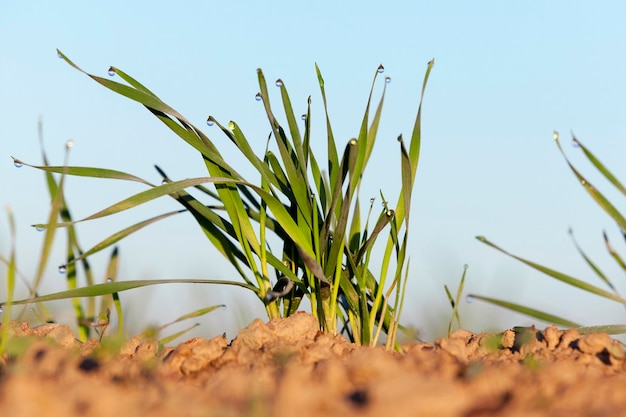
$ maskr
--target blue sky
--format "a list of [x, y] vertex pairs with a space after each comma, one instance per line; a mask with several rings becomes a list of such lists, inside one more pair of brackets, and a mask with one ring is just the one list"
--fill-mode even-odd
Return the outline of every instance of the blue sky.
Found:
[[[0, 37], [4, 56], [0, 68], [0, 93], [5, 103], [0, 118], [0, 204], [13, 206], [18, 224], [18, 262], [25, 275], [33, 276], [42, 237], [28, 225], [46, 220], [49, 203], [42, 174], [29, 168], [15, 169], [9, 155], [38, 164], [37, 119], [43, 117], [46, 149], [53, 163], [62, 163], [64, 143], [72, 138], [71, 165], [110, 167], [158, 182], [153, 166], [157, 162], [173, 179], [205, 175], [200, 159], [142, 107], [106, 90], [55, 57], [57, 47], [85, 70], [105, 77], [109, 65], [115, 65], [142, 82], [226, 148], [225, 139], [204, 124], [209, 113], [221, 121], [236, 120], [261, 151], [269, 129], [261, 107], [253, 98], [258, 90], [255, 68], [262, 68], [268, 80], [283, 78], [296, 109], [306, 110], [306, 97], [312, 95], [314, 117], [322, 118], [314, 65], [317, 61], [324, 75], [335, 136], [340, 144], [356, 136], [375, 69], [382, 62], [392, 80], [388, 87], [378, 142], [364, 191], [375, 195], [380, 187], [391, 196], [398, 181], [396, 135], [411, 133], [427, 61], [436, 58], [424, 101], [422, 154], [414, 192], [410, 254], [412, 266], [405, 320], [423, 328], [427, 338], [442, 333], [441, 319], [449, 316], [443, 286], [456, 287], [465, 263], [469, 265], [467, 291], [528, 304], [588, 324], [626, 322], [623, 308], [558, 284], [474, 240], [480, 234], [519, 255], [599, 284], [575, 251], [566, 232], [571, 225], [581, 243], [620, 287], [624, 276], [604, 251], [601, 232], [606, 229], [617, 248], [622, 248], [620, 236], [612, 221], [598, 209], [569, 172], [552, 139], [552, 131], [559, 130], [568, 155], [608, 196], [614, 196], [569, 142], [571, 130], [621, 178], [626, 177], [623, 166], [626, 53], [625, 4], [619, 1], [587, 2], [385, 2], [212, 2], [190, 1], [174, 8], [171, 2], [106, 2], [95, 6], [87, 2], [69, 1], [58, 3], [5, 3], [0, 6]], [[189, 216], [163, 222], [121, 243], [121, 279], [190, 277], [227, 278], [235, 276], [214, 251]], [[264, 312], [244, 290], [178, 286], [167, 289], [138, 290], [127, 295], [129, 316], [136, 322], [165, 322], [193, 309], [221, 301], [229, 305], [198, 332], [203, 335], [222, 333], [224, 325], [235, 327]], [[81, 218], [142, 189], [138, 186], [71, 178], [65, 191], [75, 218]], [[83, 246], [88, 247], [112, 232], [149, 216], [177, 208], [173, 201], [163, 200], [113, 218], [82, 224], [78, 229]], [[530, 319], [478, 303], [462, 306], [463, 317], [472, 330], [532, 323]], [[63, 243], [60, 239], [43, 287], [46, 292], [63, 289], [63, 278], [56, 273]], [[7, 255], [9, 249], [6, 215], [0, 219], [0, 252]], [[103, 273], [107, 254], [93, 258], [94, 269]], [[315, 134], [323, 140], [325, 132], [320, 127]]]

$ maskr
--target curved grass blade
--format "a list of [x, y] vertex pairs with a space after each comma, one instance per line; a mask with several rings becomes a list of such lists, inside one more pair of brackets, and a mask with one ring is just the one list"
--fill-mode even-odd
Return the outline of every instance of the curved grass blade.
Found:
[[[328, 112], [327, 100], [325, 90], [325, 83], [318, 65], [316, 62], [315, 67], [324, 107], [327, 133], [327, 149], [329, 184], [336, 184], [339, 174], [339, 162], [336, 144], [335, 142], [331, 124]], [[318, 189], [318, 192], [321, 196], [321, 190]]]
[[[160, 185], [150, 189], [143, 191], [82, 219], [70, 222], [58, 223], [55, 227], [65, 227], [77, 223], [104, 217], [124, 211], [155, 199], [167, 195], [173, 194], [186, 188], [205, 183], [215, 182], [224, 183], [231, 183], [236, 182], [236, 180], [225, 178], [199, 177], [177, 181]], [[37, 224], [33, 227], [43, 228], [47, 228], [47, 224]]]
[[573, 231], [570, 227], [569, 233], [574, 244], [577, 250], [582, 257], [585, 261], [596, 274], [600, 279], [608, 285], [610, 289], [617, 293], [616, 289], [612, 283], [609, 279], [582, 250], [574, 237]]
[[[160, 333], [168, 327], [177, 323], [193, 318], [197, 318], [216, 310], [220, 308], [224, 308], [227, 307], [223, 304], [213, 306], [204, 308], [203, 308], [179, 317], [173, 321], [158, 327], [157, 329], [152, 329], [151, 332]], [[164, 345], [172, 341], [185, 334], [195, 327], [200, 325], [196, 323], [190, 327], [174, 334], [166, 337], [159, 340], [159, 345]]]
[[601, 208], [612, 218], [617, 222], [621, 229], [626, 230], [626, 220], [618, 210], [610, 203], [606, 197], [601, 193], [584, 177], [579, 172], [571, 163], [565, 154], [558, 139], [558, 133], [554, 132], [554, 139], [560, 151], [570, 168], [586, 191]]
[[198, 322], [186, 328], [169, 336], [163, 338], [158, 341], [159, 346], [163, 346], [180, 337], [197, 327], [201, 326]]
[[7, 264], [6, 282], [7, 298], [6, 306], [5, 306], [0, 310], [3, 314], [2, 321], [2, 328], [0, 332], [0, 355], [3, 354], [7, 344], [9, 335], [9, 323], [11, 319], [11, 310], [13, 303], [13, 299], [15, 287], [16, 269], [16, 253], [15, 249], [16, 231], [14, 215], [10, 206], [7, 206], [6, 209], [9, 222], [10, 239], [11, 241], [9, 258]]
[[572, 134], [574, 144], [581, 149], [590, 162], [597, 168], [610, 183], [614, 185], [622, 194], [626, 196], [626, 189], [616, 177], [606, 168], [604, 164], [596, 158], [594, 154], [590, 151]]
[[82, 253], [64, 266], [67, 266], [78, 261], [86, 258], [116, 243], [131, 234], [151, 224], [176, 214], [182, 213], [187, 210], [180, 210], [176, 211], [170, 212], [157, 216], [156, 216], [138, 223], [119, 231], [109, 236], [86, 251]]
[[487, 302], [525, 315], [553, 324], [564, 326], [570, 328], [579, 328], [581, 325], [563, 318], [538, 310], [520, 305], [518, 304], [483, 296], [472, 294], [467, 296], [471, 299], [475, 299]]
[[464, 265], [464, 269], [459, 285], [457, 289], [456, 297], [453, 298], [447, 286], [444, 285], [445, 291], [453, 309], [451, 318], [449, 323], [448, 330], [448, 337], [451, 333], [455, 318], [459, 327], [457, 328], [462, 328], [460, 316], [458, 310], [459, 305], [461, 296], [463, 292], [465, 279], [468, 269], [468, 265]]
[[[123, 335], [124, 333], [124, 319], [122, 307], [118, 292], [113, 292], [111, 298], [105, 297], [102, 298], [100, 315], [109, 316], [108, 312], [110, 311], [110, 302], [112, 301], [114, 305], [118, 319], [118, 334]], [[117, 247], [115, 247], [111, 254], [107, 268], [107, 282], [114, 282], [117, 280], [119, 260], [119, 252]]]
[[[256, 293], [259, 292], [257, 288], [251, 285], [239, 282], [224, 280], [190, 279], [161, 279], [159, 280], [136, 280], [111, 282], [73, 289], [21, 300], [13, 301], [13, 305], [26, 304], [74, 298], [99, 296], [112, 294], [146, 286], [160, 285], [165, 284], [203, 284], [226, 285], [237, 286], [248, 289]], [[6, 305], [6, 303], [0, 303], [0, 307]]]
[[484, 236], [477, 236], [478, 240], [495, 249], [529, 266], [549, 276], [567, 284], [588, 292], [607, 298], [622, 304], [626, 306], [626, 299], [588, 283], [557, 271], [524, 259], [508, 252], [487, 240]]
[[88, 177], [94, 178], [113, 179], [124, 180], [138, 182], [154, 187], [155, 185], [138, 177], [121, 171], [90, 167], [66, 166], [45, 166], [31, 165], [12, 156], [14, 163], [22, 164], [22, 165], [52, 173], [67, 174], [65, 175]]

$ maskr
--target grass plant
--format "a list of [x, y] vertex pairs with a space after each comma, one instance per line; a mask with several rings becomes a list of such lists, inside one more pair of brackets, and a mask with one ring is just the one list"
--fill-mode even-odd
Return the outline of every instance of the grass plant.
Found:
[[[130, 174], [110, 169], [72, 166], [30, 165], [16, 158], [16, 163], [59, 174], [70, 175], [143, 183], [147, 189], [80, 220], [64, 217], [57, 223], [53, 212], [47, 223], [35, 225], [50, 234], [62, 227], [72, 230], [76, 223], [108, 216], [165, 196], [173, 198], [183, 206], [181, 210], [162, 214], [116, 232], [85, 252], [77, 252], [68, 257], [67, 269], [154, 222], [184, 212], [191, 214], [212, 244], [231, 264], [241, 281], [179, 279], [105, 282], [98, 285], [89, 280], [84, 288], [72, 286], [66, 291], [17, 301], [12, 304], [112, 294], [143, 286], [177, 282], [236, 285], [253, 291], [264, 305], [269, 318], [288, 316], [297, 310], [303, 298], [307, 298], [322, 330], [331, 333], [343, 332], [349, 339], [361, 344], [377, 344], [382, 332], [387, 334], [387, 347], [397, 346], [396, 339], [408, 275], [409, 261], [406, 252], [408, 239], [412, 189], [420, 155], [422, 99], [434, 61], [429, 61], [423, 81], [417, 114], [408, 146], [401, 135], [397, 138], [401, 170], [400, 190], [381, 190], [382, 209], [376, 210], [373, 198], [365, 209], [361, 206], [359, 192], [362, 179], [375, 144], [389, 77], [384, 78], [383, 90], [377, 105], [372, 104], [374, 87], [384, 69], [381, 64], [376, 70], [358, 134], [338, 150], [329, 115], [324, 82], [320, 69], [315, 67], [324, 109], [326, 153], [321, 160], [313, 148], [311, 100], [309, 96], [302, 133], [284, 81], [277, 79], [285, 124], [280, 123], [273, 110], [265, 75], [257, 69], [259, 92], [256, 97], [262, 104], [269, 123], [270, 137], [264, 153], [257, 155], [236, 122], [221, 123], [209, 115], [207, 124], [222, 133], [255, 169], [258, 176], [257, 182], [246, 179], [226, 160], [213, 140], [138, 81], [118, 68], [111, 67], [108, 72], [122, 79], [121, 83], [85, 72], [58, 50], [60, 58], [101, 85], [142, 105], [197, 152], [208, 173], [207, 177], [173, 180], [157, 165], [162, 184], [155, 184]], [[384, 240], [379, 272], [374, 272], [370, 267], [374, 247], [379, 238]], [[186, 190], [193, 187], [208, 200], [202, 202]], [[386, 200], [385, 194], [398, 193], [394, 204]], [[64, 199], [58, 197], [59, 212]]]
[[[570, 285], [594, 295], [608, 299], [626, 306], [626, 299], [621, 296], [613, 283], [585, 253], [578, 244], [570, 228], [570, 233], [576, 250], [593, 272], [600, 279], [602, 287], [587, 282], [583, 280], [536, 263], [511, 253], [493, 243], [483, 236], [478, 236], [477, 239], [488, 246], [497, 250], [523, 263], [540, 272], [565, 284]], [[480, 300], [548, 322], [567, 327], [576, 327], [583, 333], [594, 331], [601, 331], [613, 334], [626, 333], [626, 325], [616, 324], [597, 326], [583, 327], [579, 324], [570, 320], [536, 309], [503, 300], [474, 294], [470, 294], [468, 297]], [[558, 149], [577, 180], [588, 194], [597, 204], [604, 211], [615, 221], [622, 234], [626, 237], [626, 219], [622, 213], [571, 163], [564, 151], [559, 140], [559, 136], [556, 131], [553, 136]], [[576, 148], [581, 150], [587, 159], [598, 172], [616, 189], [626, 197], [626, 189], [622, 184], [602, 162], [581, 142], [573, 135], [572, 142]], [[616, 262], [622, 270], [626, 272], [626, 264], [620, 256], [611, 245], [605, 231], [603, 234], [607, 251]]]

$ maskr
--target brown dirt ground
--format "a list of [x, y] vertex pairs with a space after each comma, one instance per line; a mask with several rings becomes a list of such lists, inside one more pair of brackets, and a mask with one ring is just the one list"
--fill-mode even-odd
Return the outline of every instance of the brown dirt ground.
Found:
[[25, 341], [26, 348], [18, 355], [5, 354], [0, 365], [0, 416], [64, 416], [275, 416], [287, 417], [329, 416], [626, 416], [626, 351], [622, 344], [601, 333], [580, 336], [576, 330], [561, 331], [552, 325], [541, 332], [531, 328], [522, 332], [509, 330], [497, 335], [477, 334], [462, 330], [434, 343], [405, 344], [403, 353], [385, 351], [382, 347], [358, 347], [341, 337], [318, 333], [315, 319], [308, 314], [299, 313], [291, 317], [266, 323], [256, 319], [231, 342], [220, 336], [209, 340], [196, 338], [157, 354], [157, 342], [130, 339], [117, 354], [105, 354], [96, 341], [78, 344], [68, 327], [51, 324], [30, 328], [25, 324], [12, 325], [12, 333]]

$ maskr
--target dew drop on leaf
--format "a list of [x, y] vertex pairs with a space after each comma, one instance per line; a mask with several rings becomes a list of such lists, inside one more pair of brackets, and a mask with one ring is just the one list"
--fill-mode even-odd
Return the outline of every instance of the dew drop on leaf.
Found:
[[307, 116], [306, 114], [302, 114], [301, 117], [301, 119], [305, 121], [307, 120]]
[[42, 226], [37, 226], [35, 229], [36, 231], [41, 232], [45, 230], [46, 229]]
[[68, 149], [73, 147], [74, 145], [74, 141], [72, 140], [68, 140], [65, 145]]
[[377, 69], [377, 71], [379, 74], [384, 72], [384, 66], [381, 64], [380, 64]]
[[213, 126], [215, 123], [210, 115], [209, 118], [207, 118], [206, 124], [209, 126]]
[[283, 86], [283, 82], [280, 78], [275, 81], [275, 85], [278, 87], [282, 87]]
[[228, 128], [231, 130], [234, 130], [236, 126], [234, 122], [232, 121], [231, 120], [228, 124]]
[[579, 148], [580, 146], [580, 144], [576, 138], [572, 138], [572, 146], [576, 148]]
[[262, 96], [260, 92], [256, 94], [255, 99], [256, 101], [260, 101], [262, 100]]
[[109, 76], [113, 76], [117, 73], [116, 72], [113, 66], [110, 66], [109, 70], [108, 68], [108, 74]]
[[391, 77], [385, 77], [385, 83], [389, 84], [391, 81]]
[[61, 274], [65, 274], [67, 271], [67, 265], [60, 265], [58, 268], [58, 272]]
[[558, 132], [554, 131], [553, 134], [553, 138], [554, 140], [558, 140], [559, 139], [559, 135]]
[[470, 295], [467, 295], [465, 299], [466, 303], [470, 303], [469, 304], [473, 303], [474, 299], [474, 297]]
[[20, 161], [16, 159], [14, 159], [14, 166], [18, 168], [21, 168], [23, 165], [24, 164]]

